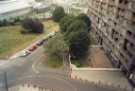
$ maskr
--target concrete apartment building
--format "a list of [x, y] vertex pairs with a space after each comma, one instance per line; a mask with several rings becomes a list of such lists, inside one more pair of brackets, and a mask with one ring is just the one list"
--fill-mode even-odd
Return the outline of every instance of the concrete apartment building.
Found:
[[110, 59], [112, 63], [115, 67], [120, 68], [124, 72], [126, 76], [134, 82], [135, 82], [135, 0], [87, 0], [88, 4], [88, 12], [87, 12], [90, 17], [92, 22], [93, 32], [95, 33], [98, 43], [103, 46], [103, 48]]

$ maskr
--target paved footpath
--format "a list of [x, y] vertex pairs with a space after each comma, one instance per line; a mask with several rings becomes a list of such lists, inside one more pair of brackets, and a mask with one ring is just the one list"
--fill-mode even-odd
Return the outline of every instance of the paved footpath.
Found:
[[102, 69], [98, 68], [93, 69], [95, 68], [74, 68], [76, 69], [72, 69], [71, 77], [74, 79], [78, 79], [89, 80], [87, 81], [92, 82], [99, 83], [99, 82], [105, 85], [111, 85], [115, 87], [119, 87], [120, 86], [122, 88], [131, 89], [131, 86], [128, 81], [120, 71], [121, 70], [115, 69], [113, 69], [109, 68], [111, 69], [100, 68]]

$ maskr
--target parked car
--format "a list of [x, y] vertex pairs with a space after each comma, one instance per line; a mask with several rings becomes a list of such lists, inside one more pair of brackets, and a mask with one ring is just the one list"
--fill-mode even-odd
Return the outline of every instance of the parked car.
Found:
[[43, 45], [45, 41], [43, 40], [39, 40], [41, 41], [38, 41], [36, 45], [39, 46]]
[[24, 57], [28, 56], [31, 52], [28, 50], [24, 50], [20, 52], [19, 57]]
[[27, 50], [31, 51], [35, 51], [34, 50], [38, 48], [36, 47], [38, 46], [34, 45], [29, 49]]

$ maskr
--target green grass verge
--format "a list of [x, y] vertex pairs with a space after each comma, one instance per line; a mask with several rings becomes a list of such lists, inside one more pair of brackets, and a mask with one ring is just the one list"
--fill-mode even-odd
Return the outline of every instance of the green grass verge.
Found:
[[47, 21], [45, 21], [43, 22], [45, 29], [45, 30], [44, 34], [25, 34], [25, 35], [20, 33], [20, 32], [22, 29], [23, 28], [19, 25], [13, 26], [0, 27], [0, 58], [6, 58], [10, 56], [20, 50], [23, 49], [29, 45], [33, 42], [38, 40], [42, 37], [49, 33], [50, 32], [54, 31], [58, 31], [59, 29], [59, 27], [57, 23], [55, 23], [51, 20]]
[[48, 67], [55, 68], [61, 68], [63, 65], [63, 60], [57, 57], [52, 57], [52, 56], [48, 58], [47, 63], [46, 63]]

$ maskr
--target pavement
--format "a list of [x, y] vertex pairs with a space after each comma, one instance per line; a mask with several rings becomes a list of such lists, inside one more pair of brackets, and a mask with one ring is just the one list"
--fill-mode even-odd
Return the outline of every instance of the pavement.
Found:
[[111, 68], [75, 68], [75, 66], [72, 66], [72, 70], [71, 77], [73, 79], [77, 79], [86, 80], [90, 82], [95, 82], [93, 83], [104, 85], [104, 86], [111, 85], [112, 87], [119, 88], [119, 87], [123, 89], [127, 89], [130, 90], [132, 88], [128, 81], [125, 77], [120, 71], [119, 69]]

